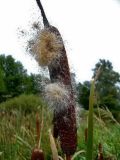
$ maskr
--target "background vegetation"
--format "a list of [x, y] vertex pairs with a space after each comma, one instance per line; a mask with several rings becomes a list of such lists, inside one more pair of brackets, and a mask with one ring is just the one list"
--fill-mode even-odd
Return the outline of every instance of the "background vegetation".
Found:
[[[48, 160], [51, 159], [51, 152], [49, 138], [48, 133], [48, 129], [52, 127], [51, 120], [52, 122], [52, 114], [45, 103], [42, 98], [43, 82], [44, 84], [49, 83], [49, 78], [44, 77], [40, 74], [32, 74], [28, 75], [22, 64], [23, 63], [18, 62], [11, 56], [0, 55], [0, 160], [26, 160], [30, 159], [32, 151], [36, 144], [36, 113], [39, 113], [39, 117], [41, 121], [42, 115], [41, 111], [43, 110], [43, 126], [41, 146], [45, 154], [45, 158]], [[102, 147], [102, 152], [105, 160], [120, 160], [120, 135], [119, 137], [120, 129], [120, 74], [113, 69], [112, 63], [108, 60], [100, 59], [93, 70], [93, 78], [96, 74], [96, 72], [100, 67], [100, 73], [98, 78], [95, 84], [95, 92], [94, 117], [94, 142], [93, 149], [94, 151], [93, 156], [96, 160], [99, 152], [99, 143]], [[87, 80], [84, 82], [75, 83], [74, 78], [73, 80], [75, 84], [76, 96], [76, 100], [79, 104], [80, 108], [78, 108], [78, 118], [77, 116], [78, 124], [78, 146], [77, 151], [86, 150], [86, 133], [88, 114], [89, 101], [90, 89], [90, 81]], [[76, 160], [80, 159], [85, 160], [85, 152], [77, 156]], [[63, 155], [58, 144], [59, 155]]]

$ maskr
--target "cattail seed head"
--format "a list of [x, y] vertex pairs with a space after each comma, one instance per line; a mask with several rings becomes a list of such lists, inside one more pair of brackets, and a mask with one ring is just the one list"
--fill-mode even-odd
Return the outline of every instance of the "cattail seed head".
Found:
[[[57, 65], [55, 61], [56, 66], [51, 64], [47, 67], [49, 68], [50, 78], [52, 83], [55, 82], [60, 82], [58, 83], [62, 84], [61, 89], [66, 90], [67, 88], [67, 95], [66, 92], [62, 92], [59, 89], [60, 96], [59, 100], [55, 98], [55, 102], [52, 95], [51, 99], [53, 104], [54, 115], [53, 120], [53, 134], [55, 138], [59, 137], [61, 148], [64, 153], [69, 157], [74, 154], [75, 150], [76, 152], [77, 140], [77, 135], [76, 120], [75, 105], [75, 101], [72, 88], [70, 73], [66, 51], [64, 45], [61, 53], [62, 57], [61, 55], [57, 60]], [[57, 35], [58, 35], [62, 38], [59, 32], [55, 27], [51, 27], [50, 30]], [[54, 87], [51, 88], [51, 89], [53, 93]], [[61, 92], [63, 95], [65, 96], [61, 96]]]
[[31, 160], [44, 160], [44, 156], [43, 151], [37, 148], [33, 149], [32, 153]]
[[61, 54], [60, 55], [62, 48], [63, 50], [63, 45], [62, 41], [59, 36], [49, 30], [49, 29], [46, 28], [44, 29], [43, 30], [39, 32], [38, 36], [37, 36], [34, 44], [31, 49], [32, 52], [38, 62], [41, 66], [47, 66], [52, 63], [52, 61], [60, 56]]

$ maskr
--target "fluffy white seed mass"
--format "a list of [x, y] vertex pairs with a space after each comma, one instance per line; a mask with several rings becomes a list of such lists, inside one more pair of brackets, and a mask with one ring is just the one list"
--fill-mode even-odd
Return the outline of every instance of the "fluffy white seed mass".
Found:
[[64, 86], [60, 84], [56, 83], [54, 83], [47, 85], [45, 88], [45, 99], [47, 100], [48, 104], [48, 106], [57, 112], [59, 112], [63, 110], [68, 106], [69, 98], [69, 94], [68, 90], [66, 90]]
[[58, 36], [54, 33], [49, 31], [49, 29], [44, 29], [42, 30], [41, 30], [39, 34], [37, 36], [35, 40], [34, 44], [31, 49], [33, 54], [38, 62], [41, 66], [47, 66], [51, 63], [52, 63], [53, 60], [60, 56], [61, 51], [63, 48], [63, 43], [60, 37]]

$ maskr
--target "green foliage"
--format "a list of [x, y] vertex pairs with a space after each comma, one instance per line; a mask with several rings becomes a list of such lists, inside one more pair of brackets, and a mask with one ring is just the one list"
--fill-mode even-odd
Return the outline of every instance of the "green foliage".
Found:
[[86, 109], [90, 108], [89, 107], [89, 102], [90, 88], [90, 82], [89, 81], [85, 81], [83, 84], [79, 83], [77, 87], [78, 95], [78, 100], [79, 104], [80, 104]]
[[110, 110], [114, 109], [114, 110], [118, 109], [119, 111], [120, 107], [120, 87], [119, 89], [118, 85], [120, 81], [120, 74], [114, 71], [113, 68], [112, 63], [109, 61], [99, 59], [101, 60], [96, 64], [94, 70], [93, 68], [94, 74], [95, 77], [96, 73], [96, 72], [99, 67], [101, 68], [100, 74], [96, 82], [96, 91], [98, 104], [101, 106], [107, 106]]
[[6, 61], [6, 65], [7, 63], [5, 72], [6, 74], [6, 82], [5, 80], [6, 84], [8, 93], [6, 93], [11, 95], [13, 96], [11, 97], [16, 96], [22, 93], [23, 91], [23, 85], [24, 77], [25, 77], [27, 73], [26, 74], [26, 70], [24, 70], [22, 64], [19, 62], [15, 62], [13, 58], [11, 56], [7, 56]]
[[41, 76], [43, 75], [37, 74], [31, 74], [29, 77], [28, 75], [25, 83], [26, 84], [25, 87], [26, 85], [25, 92], [26, 93], [31, 93], [36, 94], [37, 93], [41, 93], [43, 89], [43, 83], [42, 85], [43, 82], [47, 84], [49, 80], [48, 79], [48, 78]]
[[44, 81], [48, 81], [48, 79], [44, 77], [39, 74], [34, 74], [28, 75], [26, 70], [25, 70], [23, 66], [20, 62], [16, 61], [15, 60], [11, 55], [6, 56], [4, 55], [0, 55], [0, 102], [7, 100], [9, 98], [11, 98], [19, 95], [23, 93], [29, 94], [31, 93], [36, 94], [40, 94], [42, 90], [42, 82], [44, 78]]
[[25, 70], [20, 62], [15, 62], [14, 58], [11, 56], [10, 55], [5, 57], [5, 55], [0, 55], [0, 67], [2, 70], [3, 76], [4, 74], [3, 80], [6, 90], [3, 95], [3, 96], [8, 95], [6, 96], [12, 97], [16, 96], [22, 93], [23, 91], [22, 86], [23, 88], [23, 84], [24, 78], [27, 74], [26, 70]]
[[5, 88], [4, 77], [4, 73], [1, 67], [0, 70], [0, 94], [4, 93], [5, 92]]
[[[51, 113], [41, 99], [41, 98], [34, 95], [23, 95], [19, 97], [11, 99], [10, 101], [2, 103], [0, 106], [0, 159], [3, 160], [29, 160], [31, 155], [32, 149], [35, 147], [36, 143], [36, 112], [40, 113], [39, 114], [40, 122], [42, 117], [41, 112], [43, 109], [43, 129], [41, 143], [41, 148], [44, 152], [45, 156], [45, 159], [50, 160], [51, 158], [52, 153], [51, 153], [49, 137], [48, 131], [51, 127], [52, 115]], [[112, 157], [112, 160], [119, 160], [120, 156], [119, 152], [120, 144], [120, 135], [119, 137], [120, 129], [120, 125], [114, 121], [112, 117], [110, 112], [106, 111], [100, 109], [100, 113], [96, 115], [94, 115], [94, 137], [93, 143], [94, 141], [93, 148], [93, 159], [95, 159], [97, 155], [98, 151], [98, 144], [101, 143], [103, 147], [103, 152], [104, 158]], [[77, 152], [82, 150], [86, 150], [86, 146], [85, 135], [84, 131], [87, 126], [88, 113], [89, 112], [84, 110], [82, 113], [80, 111], [80, 120], [81, 118], [80, 124], [78, 127], [78, 145]], [[75, 160], [85, 160], [85, 153], [83, 152], [76, 157]], [[59, 155], [63, 155], [58, 144], [58, 149]], [[103, 115], [108, 118], [106, 118], [102, 119]], [[29, 110], [30, 111], [26, 114], [24, 113]]]
[[[39, 113], [39, 118], [41, 123], [41, 110], [43, 110], [43, 125], [44, 123], [43, 129], [41, 145], [42, 149], [44, 150], [46, 159], [51, 160], [50, 149], [48, 133], [48, 129], [50, 126], [51, 119], [51, 115], [44, 104], [40, 98], [41, 97], [33, 96], [34, 95], [26, 96], [25, 95], [18, 98], [14, 98], [12, 102], [10, 104], [10, 101], [7, 103], [1, 105], [0, 108], [0, 120], [1, 118], [0, 125], [0, 151], [2, 154], [0, 155], [0, 159], [3, 160], [30, 160], [31, 154], [33, 149], [36, 145], [36, 112]], [[4, 109], [4, 112], [1, 110]], [[27, 110], [27, 115], [26, 113]]]
[[[94, 77], [96, 76], [98, 68], [100, 68], [100, 72], [97, 80], [96, 81], [95, 85], [96, 99], [96, 106], [104, 107], [108, 107], [111, 111], [116, 110], [120, 111], [120, 86], [119, 88], [120, 80], [120, 74], [114, 71], [113, 68], [113, 67], [111, 62], [107, 60], [107, 61], [103, 59], [102, 61], [101, 58], [97, 64], [96, 64], [94, 69], [92, 70], [94, 71], [93, 76]], [[86, 81], [82, 84], [78, 83], [78, 100], [79, 104], [80, 104], [86, 109], [88, 109], [89, 103], [90, 84], [90, 82], [88, 81]]]
[[[104, 160], [106, 157], [106, 159], [115, 160], [119, 160], [120, 156], [119, 152], [120, 142], [119, 131], [120, 133], [120, 124], [119, 124], [113, 120], [113, 117], [109, 115], [113, 113], [109, 113], [106, 111], [102, 110], [102, 114], [100, 110], [100, 113], [96, 116], [94, 113], [94, 129], [93, 134], [94, 132], [93, 141], [93, 159], [96, 159], [98, 152], [98, 144], [100, 143], [102, 144]], [[81, 120], [80, 128], [79, 126], [78, 130], [78, 150], [86, 149], [85, 132], [85, 130], [87, 126], [88, 112], [84, 111], [83, 113], [82, 111], [82, 117], [84, 117], [85, 118]], [[84, 155], [81, 156], [83, 157], [79, 156], [76, 160], [78, 160], [84, 158]], [[103, 115], [103, 111], [104, 113], [104, 118]]]
[[31, 94], [32, 95], [23, 95], [25, 94], [21, 95], [18, 97], [13, 98], [7, 101], [0, 104], [0, 110], [3, 111], [1, 110], [5, 111], [4, 110], [9, 112], [13, 111], [17, 111], [17, 110], [22, 112], [25, 113], [29, 113], [33, 111], [37, 111], [38, 106], [39, 107], [43, 107], [41, 106], [45, 105], [40, 97], [36, 96]]

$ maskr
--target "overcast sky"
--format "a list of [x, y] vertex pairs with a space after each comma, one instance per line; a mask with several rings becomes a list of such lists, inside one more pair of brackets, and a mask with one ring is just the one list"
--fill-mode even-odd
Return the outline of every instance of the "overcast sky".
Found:
[[[116, 71], [120, 73], [120, 3], [116, 0], [41, 0], [49, 20], [52, 25], [57, 27], [61, 33], [66, 46], [67, 54], [69, 58], [69, 63], [72, 71], [76, 73], [77, 78], [80, 81], [90, 80], [92, 76], [92, 69], [101, 57], [102, 58], [107, 59], [111, 61]], [[5, 53], [6, 55], [11, 54], [17, 60], [21, 61], [22, 63], [29, 72], [38, 72], [38, 66], [34, 59], [26, 53], [25, 50], [24, 38], [19, 38], [19, 32], [18, 28], [25, 30], [31, 34], [29, 30], [31, 26], [30, 24], [38, 21], [43, 22], [40, 16], [40, 12], [36, 4], [36, 0], [16, 0], [6, 1], [0, 0], [0, 54]]]

